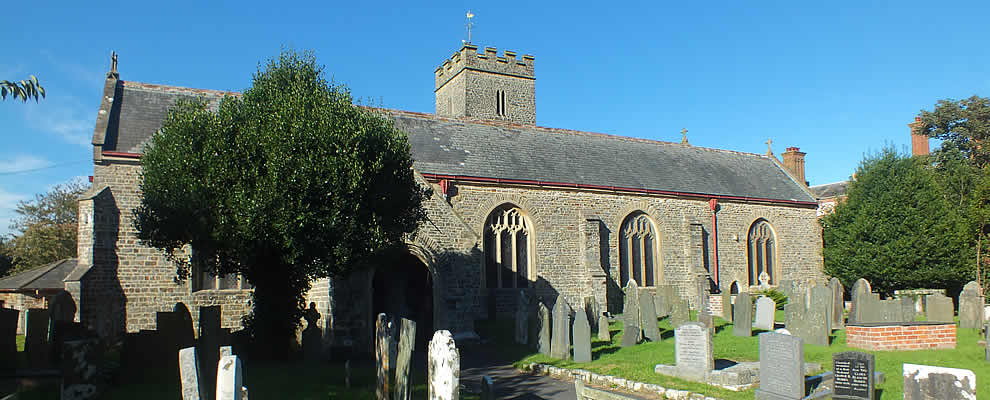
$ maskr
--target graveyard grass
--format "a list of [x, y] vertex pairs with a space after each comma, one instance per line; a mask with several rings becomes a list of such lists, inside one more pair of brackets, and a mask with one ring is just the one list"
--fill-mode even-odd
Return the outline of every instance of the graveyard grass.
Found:
[[[519, 369], [531, 363], [539, 363], [572, 369], [582, 369], [641, 382], [657, 384], [664, 387], [690, 391], [721, 399], [752, 399], [754, 389], [736, 392], [704, 384], [656, 374], [653, 367], [657, 364], [675, 365], [673, 331], [666, 317], [659, 320], [662, 340], [657, 343], [644, 343], [626, 348], [620, 347], [622, 326], [618, 319], [610, 325], [612, 342], [598, 341], [595, 334], [592, 338], [592, 363], [579, 363], [555, 359], [535, 352], [527, 347], [513, 344], [511, 331], [502, 332], [496, 339], [496, 344], [504, 348], [507, 354], [519, 354], [514, 364]], [[978, 330], [959, 328], [957, 332], [957, 348], [944, 350], [900, 351], [868, 351], [846, 347], [845, 330], [832, 331], [830, 347], [805, 344], [805, 362], [821, 364], [823, 371], [832, 369], [832, 353], [848, 351], [859, 351], [876, 354], [876, 369], [886, 375], [886, 383], [877, 386], [879, 399], [902, 399], [903, 392], [902, 363], [931, 365], [972, 370], [978, 378], [978, 398], [990, 398], [990, 386], [986, 380], [990, 378], [990, 363], [984, 362], [984, 349], [976, 343], [981, 339]], [[714, 359], [726, 359], [734, 361], [759, 361], [759, 339], [757, 334], [764, 331], [754, 330], [753, 337], [737, 337], [732, 334], [732, 323], [716, 317], [716, 334], [714, 340]]]
[[16, 341], [17, 351], [19, 352], [23, 352], [24, 350], [25, 336], [23, 335], [16, 335]]

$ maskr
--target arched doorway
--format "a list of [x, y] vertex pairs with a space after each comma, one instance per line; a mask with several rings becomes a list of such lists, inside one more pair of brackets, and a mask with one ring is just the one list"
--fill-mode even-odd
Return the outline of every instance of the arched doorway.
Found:
[[385, 313], [397, 319], [404, 318], [417, 322], [416, 349], [425, 349], [432, 335], [434, 326], [434, 284], [431, 272], [420, 258], [408, 251], [403, 251], [394, 257], [387, 257], [391, 259], [376, 268], [372, 282], [372, 328], [379, 313]]

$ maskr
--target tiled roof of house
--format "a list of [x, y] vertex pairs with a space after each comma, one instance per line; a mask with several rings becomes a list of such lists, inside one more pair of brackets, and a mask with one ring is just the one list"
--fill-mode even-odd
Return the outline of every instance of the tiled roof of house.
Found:
[[54, 262], [45, 266], [33, 269], [0, 279], [0, 290], [7, 291], [59, 289], [64, 289], [63, 281], [70, 272], [76, 267], [77, 259], [73, 258], [69, 258]]
[[[767, 156], [610, 135], [490, 121], [444, 118], [430, 114], [385, 110], [399, 128], [408, 133], [416, 170], [428, 174], [601, 186], [629, 189], [641, 189], [700, 195], [714, 195], [812, 204], [816, 200], [798, 183], [785, 173], [780, 165]], [[202, 97], [215, 106], [224, 95], [233, 93], [124, 82], [114, 105], [119, 107], [107, 126], [103, 150], [132, 153], [140, 153], [163, 122], [170, 106], [178, 100]]]
[[848, 189], [849, 181], [842, 181], [840, 182], [811, 186], [808, 188], [818, 199], [822, 199], [836, 197], [844, 196]]

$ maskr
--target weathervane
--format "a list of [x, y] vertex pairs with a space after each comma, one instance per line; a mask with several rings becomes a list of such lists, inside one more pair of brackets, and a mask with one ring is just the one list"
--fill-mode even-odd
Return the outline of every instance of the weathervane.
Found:
[[474, 16], [474, 14], [469, 10], [466, 14], [467, 22], [466, 26], [467, 30], [467, 37], [468, 37], [466, 42], [467, 44], [471, 44], [471, 29], [473, 25], [472, 20]]

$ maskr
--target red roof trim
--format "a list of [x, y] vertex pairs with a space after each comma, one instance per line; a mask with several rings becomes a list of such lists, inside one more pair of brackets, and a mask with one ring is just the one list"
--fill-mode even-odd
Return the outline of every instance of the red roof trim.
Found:
[[103, 156], [110, 157], [140, 159], [142, 154], [136, 153], [120, 152], [110, 151], [103, 151], [102, 154]]
[[817, 202], [760, 198], [684, 192], [637, 188], [618, 187], [614, 186], [585, 184], [554, 182], [512, 179], [495, 178], [421, 173], [426, 179], [440, 180], [445, 179], [457, 181], [515, 184], [531, 186], [572, 188], [606, 190], [608, 191], [664, 195], [705, 199], [713, 199], [760, 202], [779, 204], [785, 204], [817, 207]]

